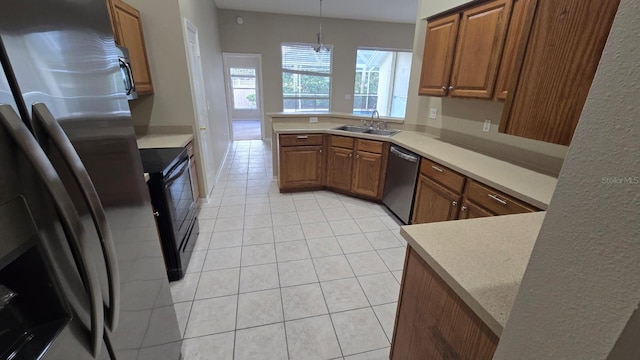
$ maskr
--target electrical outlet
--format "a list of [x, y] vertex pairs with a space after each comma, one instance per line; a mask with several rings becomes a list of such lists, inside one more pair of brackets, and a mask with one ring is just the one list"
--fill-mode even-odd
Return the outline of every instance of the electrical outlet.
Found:
[[436, 119], [437, 117], [437, 108], [430, 108], [430, 113], [429, 118], [432, 119]]
[[310, 123], [318, 123], [318, 117], [310, 117], [309, 120]]
[[491, 124], [491, 120], [488, 120], [488, 119], [484, 121], [483, 130], [483, 132], [489, 132], [490, 130]]

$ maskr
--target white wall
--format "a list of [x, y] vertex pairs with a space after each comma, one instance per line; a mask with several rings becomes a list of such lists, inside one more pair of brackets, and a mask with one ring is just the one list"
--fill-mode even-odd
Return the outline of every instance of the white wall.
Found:
[[[230, 142], [221, 52], [217, 23], [217, 10], [213, 1], [207, 0], [157, 0], [153, 1], [137, 0], [126, 1], [140, 11], [154, 89], [154, 95], [142, 96], [137, 100], [130, 102], [134, 126], [155, 128], [179, 126], [194, 134], [198, 131], [196, 125], [196, 112], [194, 106], [185, 41], [183, 15], [199, 28], [202, 63], [207, 97], [209, 104], [209, 144], [211, 164], [205, 164], [199, 154], [199, 148], [196, 137], [196, 150], [200, 180], [206, 172], [205, 167], [212, 167], [217, 172], [223, 160]], [[200, 182], [200, 188], [204, 195], [208, 192]], [[210, 179], [209, 183], [214, 185], [214, 180]]]
[[[218, 14], [222, 47], [223, 52], [238, 53], [253, 53], [262, 55], [264, 99], [264, 112], [282, 112], [282, 81], [280, 45], [284, 42], [293, 42], [314, 43], [319, 29], [319, 19], [315, 17], [284, 15], [228, 10], [220, 10]], [[326, 43], [334, 46], [331, 103], [331, 111], [348, 113], [352, 112], [355, 77], [356, 49], [360, 47], [403, 49], [412, 49], [414, 25], [338, 19], [323, 19], [323, 31]], [[239, 26], [236, 22], [236, 16], [243, 16], [244, 24]], [[351, 99], [345, 99], [345, 95], [351, 95]], [[269, 132], [265, 136], [270, 137]]]
[[[636, 0], [622, 0], [589, 95], [546, 217], [496, 353], [495, 359], [606, 359], [640, 301], [640, 183], [640, 121], [640, 41], [640, 3]], [[615, 354], [612, 359], [637, 359], [629, 354]], [[640, 334], [635, 326], [636, 333], [626, 337], [634, 339], [636, 350]], [[625, 178], [632, 183], [622, 180], [606, 181], [613, 178]]]

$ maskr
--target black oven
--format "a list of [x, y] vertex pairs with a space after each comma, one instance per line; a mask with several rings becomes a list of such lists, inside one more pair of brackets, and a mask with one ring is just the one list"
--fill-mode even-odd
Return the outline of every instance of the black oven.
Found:
[[185, 148], [165, 148], [161, 149], [140, 149], [144, 171], [149, 173], [150, 178], [148, 185], [161, 242], [169, 281], [180, 280], [185, 274], [196, 240], [199, 230], [197, 220], [197, 203], [192, 190], [189, 157]]

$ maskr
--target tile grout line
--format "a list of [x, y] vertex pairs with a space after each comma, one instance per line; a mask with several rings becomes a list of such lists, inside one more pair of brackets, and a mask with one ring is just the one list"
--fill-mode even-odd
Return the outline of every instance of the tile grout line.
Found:
[[286, 320], [284, 312], [284, 306], [282, 292], [282, 288], [280, 278], [278, 256], [275, 244], [275, 234], [272, 226], [271, 228], [274, 241], [274, 251], [276, 262], [276, 273], [278, 281], [278, 290], [280, 294], [280, 300], [282, 315], [282, 324], [284, 332], [285, 340], [285, 345], [287, 353], [287, 359], [290, 359], [290, 356], [288, 344], [288, 339], [286, 325], [285, 320]]

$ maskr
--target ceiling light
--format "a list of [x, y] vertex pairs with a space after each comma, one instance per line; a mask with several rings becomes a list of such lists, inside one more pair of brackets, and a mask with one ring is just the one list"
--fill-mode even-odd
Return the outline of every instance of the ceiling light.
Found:
[[315, 52], [328, 51], [329, 51], [327, 47], [325, 46], [324, 41], [324, 37], [322, 31], [322, 6], [323, 0], [319, 0], [320, 2], [320, 29], [318, 33], [317, 34], [317, 42], [315, 46], [313, 47]]

